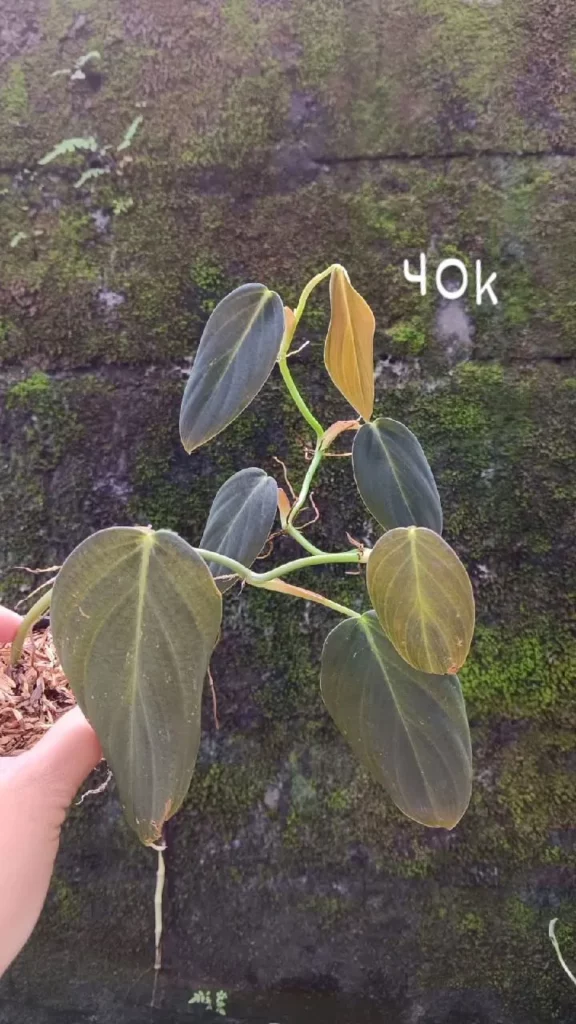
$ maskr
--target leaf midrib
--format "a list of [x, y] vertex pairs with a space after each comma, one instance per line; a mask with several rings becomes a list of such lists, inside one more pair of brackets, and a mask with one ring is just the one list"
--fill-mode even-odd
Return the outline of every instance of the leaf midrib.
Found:
[[155, 542], [153, 533], [143, 535], [143, 548], [138, 580], [138, 597], [136, 606], [135, 625], [135, 639], [131, 678], [129, 682], [129, 706], [131, 710], [130, 719], [129, 752], [130, 763], [133, 763], [134, 751], [134, 709], [138, 686], [140, 656], [142, 637], [142, 628], [144, 613], [147, 584], [149, 574], [151, 554]]
[[[230, 350], [227, 357], [212, 388], [215, 389], [220, 386], [228, 370], [241, 348], [259, 316], [269, 300], [274, 294], [269, 288], [262, 295], [249, 321], [242, 332], [238, 340]], [[233, 315], [218, 328], [218, 334], [231, 322], [237, 317], [241, 315], [241, 312]], [[216, 358], [207, 364], [209, 369], [219, 360]], [[205, 367], [203, 374], [207, 371]]]
[[437, 815], [437, 806], [435, 801], [433, 792], [431, 791], [417, 751], [412, 741], [409, 728], [406, 723], [405, 717], [399, 704], [388, 674], [383, 660], [376, 642], [371, 635], [372, 625], [362, 617], [359, 623], [365, 634], [372, 652], [380, 667], [396, 709], [399, 718], [415, 758], [431, 806]]
[[[218, 544], [218, 552], [223, 553], [224, 548], [231, 535], [235, 532], [236, 525], [244, 514], [248, 505], [252, 500], [260, 489], [262, 485], [267, 483], [270, 478], [265, 475], [260, 478], [236, 511], [226, 525], [222, 536]], [[207, 527], [210, 525], [208, 521]]]

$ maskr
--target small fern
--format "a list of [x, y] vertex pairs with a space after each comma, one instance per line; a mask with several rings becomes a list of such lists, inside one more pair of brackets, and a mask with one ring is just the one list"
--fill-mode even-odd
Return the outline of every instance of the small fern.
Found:
[[207, 991], [197, 990], [189, 1001], [189, 1004], [199, 1004], [205, 1006], [206, 1009], [212, 1011], [221, 1016], [225, 1016], [228, 997], [227, 993], [223, 990], [217, 991], [213, 997], [211, 992]]
[[79, 179], [75, 182], [74, 187], [77, 189], [81, 188], [87, 182], [91, 180], [110, 173], [110, 168], [104, 168], [96, 167], [94, 168], [90, 168], [83, 172]]
[[15, 248], [23, 241], [28, 238], [28, 234], [24, 231], [20, 231], [12, 236], [10, 240], [10, 247]]
[[129, 126], [122, 141], [118, 147], [116, 152], [120, 152], [130, 147], [133, 140], [139, 128], [143, 121], [143, 115], [138, 115]]
[[59, 69], [51, 73], [50, 77], [54, 78], [63, 76], [67, 77], [72, 81], [85, 79], [86, 75], [82, 69], [89, 61], [101, 60], [101, 54], [97, 51], [92, 51], [80, 57], [74, 64], [74, 68], [67, 68]]
[[134, 205], [134, 201], [132, 197], [119, 197], [115, 199], [114, 198], [112, 206], [114, 215], [118, 216], [128, 212]]
[[95, 137], [91, 136], [86, 138], [72, 138], [64, 140], [58, 144], [55, 148], [43, 157], [39, 162], [40, 165], [46, 165], [59, 157], [73, 153], [89, 151], [95, 153], [98, 149], [98, 144]]
[[80, 69], [86, 65], [89, 61], [96, 60], [101, 60], [101, 55], [99, 51], [91, 51], [86, 54], [81, 56], [76, 62], [76, 68]]

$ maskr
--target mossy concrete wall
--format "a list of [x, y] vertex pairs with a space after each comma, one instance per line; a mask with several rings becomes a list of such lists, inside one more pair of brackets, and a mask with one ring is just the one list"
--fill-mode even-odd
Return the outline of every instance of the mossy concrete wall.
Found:
[[[479, 615], [476, 643], [462, 677], [472, 722], [476, 769], [472, 807], [454, 833], [427, 831], [402, 818], [353, 760], [323, 710], [318, 687], [319, 651], [333, 618], [320, 610], [250, 591], [228, 597], [223, 640], [213, 663], [222, 729], [216, 733], [208, 699], [199, 768], [186, 806], [169, 827], [165, 960], [159, 1000], [175, 1013], [195, 988], [323, 988], [372, 998], [402, 1024], [466, 1021], [517, 1024], [570, 1020], [576, 996], [558, 966], [546, 932], [553, 916], [567, 957], [576, 955], [575, 541], [576, 276], [576, 5], [539, 0], [74, 0], [4, 0], [0, 20], [0, 587], [5, 601], [24, 596], [30, 579], [14, 566], [54, 564], [92, 530], [117, 523], [152, 523], [198, 541], [213, 493], [231, 472], [254, 463], [281, 477], [277, 455], [298, 479], [307, 435], [275, 377], [242, 420], [190, 459], [178, 447], [177, 412], [187, 363], [214, 303], [235, 283], [263, 279], [292, 305], [308, 276], [337, 259], [377, 312], [377, 411], [399, 417], [417, 432], [435, 469], [445, 509], [446, 532], [474, 578]], [[149, 997], [154, 861], [127, 832], [112, 794], [73, 809], [42, 924], [1, 989], [5, 1020], [24, 1022], [48, 1014], [115, 1022]], [[455, 256], [497, 274], [498, 307], [463, 299], [451, 325], [433, 288], [424, 299], [402, 276], [402, 261], [424, 251], [433, 271], [441, 259]], [[354, 492], [347, 460], [331, 460], [323, 469], [316, 497], [323, 521], [309, 533], [330, 547], [345, 544], [344, 529], [369, 541], [375, 537]], [[326, 292], [313, 299], [302, 335], [313, 343], [294, 361], [294, 372], [324, 422], [350, 415], [322, 373]], [[144, 121], [129, 150], [100, 158], [109, 172], [75, 188], [90, 160], [73, 155], [40, 167], [39, 160], [64, 138], [95, 136], [100, 146], [116, 146], [139, 113]], [[362, 607], [363, 580], [327, 570], [321, 576], [326, 594]], [[85, 79], [52, 74], [99, 50]]]

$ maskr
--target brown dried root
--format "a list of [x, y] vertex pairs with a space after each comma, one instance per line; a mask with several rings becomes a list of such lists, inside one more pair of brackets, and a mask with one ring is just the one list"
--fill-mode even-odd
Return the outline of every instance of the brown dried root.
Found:
[[300, 524], [296, 527], [301, 533], [310, 526], [320, 520], [320, 512], [314, 500], [314, 493], [310, 492], [308, 499], [313, 509], [302, 508], [299, 512], [297, 518], [305, 512], [313, 510], [314, 514], [313, 518], [307, 522], [301, 525]]
[[297, 497], [293, 487], [288, 476], [287, 468], [284, 462], [279, 458], [277, 456], [273, 456], [274, 461], [282, 467], [284, 478], [293, 500], [293, 501], [297, 501]]

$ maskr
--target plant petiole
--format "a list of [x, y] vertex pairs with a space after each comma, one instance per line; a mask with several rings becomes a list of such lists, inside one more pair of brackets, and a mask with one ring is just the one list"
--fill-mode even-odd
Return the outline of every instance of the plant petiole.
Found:
[[302, 397], [295, 383], [287, 363], [286, 354], [279, 356], [278, 362], [283, 379], [290, 394], [295, 404], [303, 417], [313, 430], [318, 438], [324, 435], [324, 428], [314, 416]]
[[309, 493], [312, 482], [323, 458], [322, 440], [319, 436], [316, 446], [313, 458], [309, 466], [297, 500], [291, 510], [288, 520], [288, 524], [292, 525], [296, 517], [303, 508]]
[[258, 587], [266, 584], [287, 574], [316, 565], [329, 564], [344, 564], [353, 563], [358, 564], [367, 562], [371, 549], [355, 549], [350, 551], [337, 553], [322, 553], [291, 561], [284, 564], [266, 573], [255, 573], [235, 560], [218, 553], [203, 549], [196, 548], [197, 553], [206, 561], [213, 561], [222, 565], [250, 585]]
[[12, 643], [10, 661], [11, 666], [15, 666], [20, 659], [25, 641], [36, 622], [40, 620], [50, 606], [53, 591], [51, 589], [41, 596], [27, 613], [23, 619]]
[[351, 618], [360, 618], [361, 614], [349, 608], [331, 600], [317, 593], [304, 588], [292, 585], [280, 579], [276, 579], [262, 585], [263, 589], [282, 593], [320, 604], [345, 616]]
[[292, 524], [288, 522], [285, 528], [285, 532], [295, 540], [306, 550], [312, 555], [324, 555], [325, 553], [314, 545]]
[[302, 291], [298, 304], [292, 315], [287, 320], [284, 337], [281, 344], [278, 362], [283, 379], [290, 394], [295, 404], [303, 417], [319, 439], [325, 435], [324, 429], [311, 411], [302, 397], [295, 383], [287, 364], [287, 360], [291, 344], [300, 320], [304, 312], [308, 298], [315, 287], [330, 275], [334, 269], [341, 265], [332, 264], [309, 281]]

